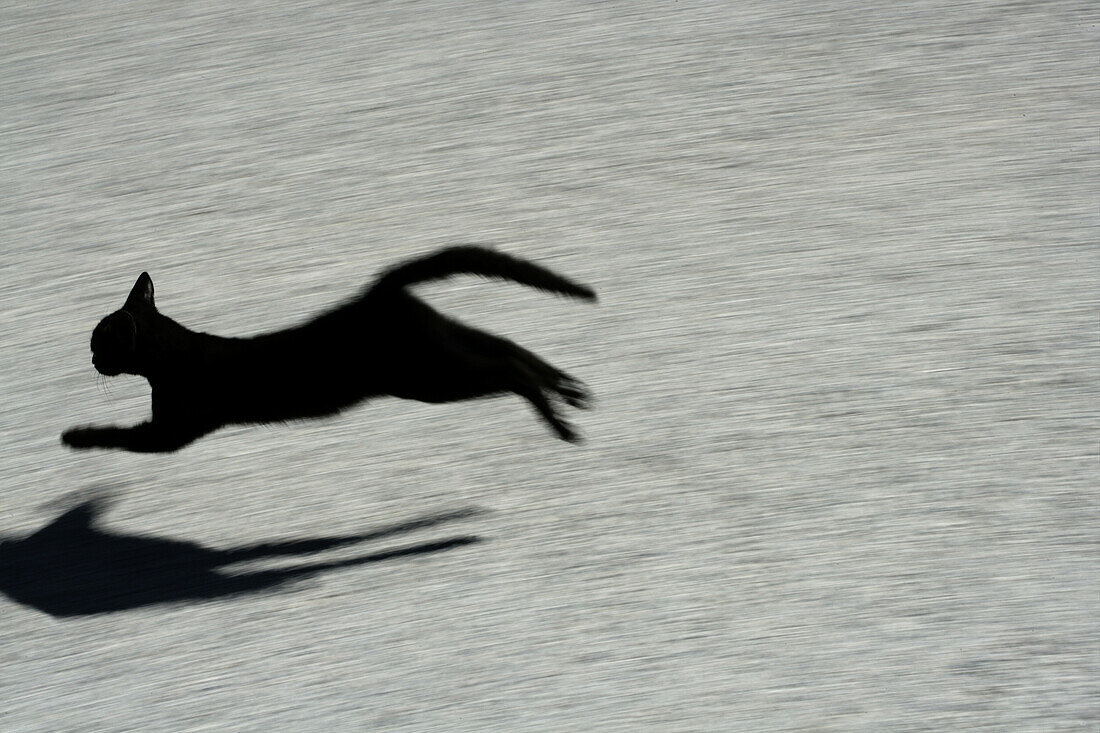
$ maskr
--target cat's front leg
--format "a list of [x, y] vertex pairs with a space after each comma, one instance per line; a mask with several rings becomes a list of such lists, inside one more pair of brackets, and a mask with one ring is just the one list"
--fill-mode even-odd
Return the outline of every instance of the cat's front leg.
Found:
[[107, 447], [101, 443], [102, 439], [100, 435], [105, 429], [89, 426], [83, 426], [71, 428], [63, 432], [61, 436], [61, 440], [63, 444], [71, 448], [78, 449], [85, 449], [97, 447]]
[[106, 448], [116, 448], [136, 452], [173, 452], [183, 447], [199, 437], [204, 431], [192, 430], [168, 429], [151, 421], [130, 427], [104, 426], [86, 426], [69, 429], [62, 434], [61, 439], [64, 444], [75, 449]]

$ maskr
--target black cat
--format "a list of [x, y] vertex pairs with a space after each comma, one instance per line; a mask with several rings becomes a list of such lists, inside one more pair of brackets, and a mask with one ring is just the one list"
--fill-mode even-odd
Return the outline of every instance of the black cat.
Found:
[[119, 448], [140, 452], [172, 452], [227, 424], [272, 422], [331, 415], [368, 398], [388, 395], [436, 404], [512, 392], [528, 400], [562, 440], [577, 442], [580, 436], [559, 416], [557, 400], [578, 408], [588, 407], [589, 393], [583, 383], [508, 340], [477, 330], [442, 315], [407, 290], [410, 285], [463, 273], [509, 279], [535, 288], [594, 301], [595, 292], [537, 265], [484, 248], [465, 246], [445, 249], [386, 271], [363, 295], [302, 325], [249, 338], [228, 338], [193, 332], [160, 313], [154, 305], [153, 284], [147, 272], [139, 277], [122, 308], [104, 318], [92, 332], [92, 364], [104, 376], [126, 373], [144, 376], [152, 387], [152, 419], [131, 427], [79, 427], [63, 432], [62, 441], [72, 448]]

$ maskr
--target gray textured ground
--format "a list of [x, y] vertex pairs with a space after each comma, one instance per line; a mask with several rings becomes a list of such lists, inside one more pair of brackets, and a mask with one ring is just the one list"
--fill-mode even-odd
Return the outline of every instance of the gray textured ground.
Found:
[[[1098, 424], [1100, 361], [1097, 13], [1090, 3], [826, 2], [473, 3], [451, 2], [5, 3], [0, 8], [0, 232], [0, 535], [14, 541], [54, 523], [38, 540], [0, 546], [0, 729], [5, 731], [172, 730], [1095, 730], [1100, 723]], [[353, 293], [381, 266], [444, 245], [475, 240], [534, 258], [600, 290], [599, 307], [571, 304], [512, 286], [462, 281], [424, 291], [440, 307], [516, 339], [591, 382], [600, 408], [581, 418], [590, 442], [580, 449], [555, 441], [516, 399], [441, 407], [384, 400], [323, 423], [226, 430], [170, 457], [66, 452], [57, 437], [70, 424], [143, 419], [149, 388], [134, 378], [97, 383], [86, 338], [145, 268], [153, 274], [162, 310], [196, 329], [240, 335], [285, 325]], [[292, 567], [473, 536], [481, 542], [322, 571], [284, 587], [229, 596], [158, 557], [152, 536], [214, 548], [379, 531], [444, 512], [467, 514], [344, 547], [251, 567]], [[97, 536], [54, 522], [66, 509], [95, 494], [114, 496]], [[137, 551], [105, 559], [80, 543], [129, 537]], [[26, 600], [49, 588], [73, 617]], [[108, 594], [123, 610], [98, 613], [89, 600]]]

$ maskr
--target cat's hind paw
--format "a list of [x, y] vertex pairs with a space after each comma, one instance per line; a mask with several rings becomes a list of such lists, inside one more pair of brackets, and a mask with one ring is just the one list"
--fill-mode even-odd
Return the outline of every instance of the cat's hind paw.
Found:
[[592, 407], [594, 398], [591, 392], [584, 383], [567, 375], [557, 381], [553, 388], [568, 405], [578, 409], [588, 409]]
[[571, 424], [559, 418], [552, 423], [553, 430], [561, 440], [574, 444], [580, 444], [584, 442], [584, 436]]

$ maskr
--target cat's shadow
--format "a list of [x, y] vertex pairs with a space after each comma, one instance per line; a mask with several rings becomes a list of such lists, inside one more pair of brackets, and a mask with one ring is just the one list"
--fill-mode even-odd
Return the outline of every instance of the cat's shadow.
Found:
[[473, 509], [426, 516], [359, 534], [279, 541], [221, 550], [186, 541], [153, 536], [118, 534], [97, 526], [96, 519], [105, 506], [102, 499], [90, 499], [63, 513], [45, 527], [22, 539], [0, 539], [0, 592], [19, 603], [59, 618], [116, 612], [157, 604], [201, 601], [262, 591], [329, 570], [442, 551], [480, 541], [476, 536], [462, 535], [374, 552], [345, 559], [309, 562], [274, 569], [234, 570], [226, 566], [288, 556], [306, 555], [357, 543], [386, 538], [479, 514]]

